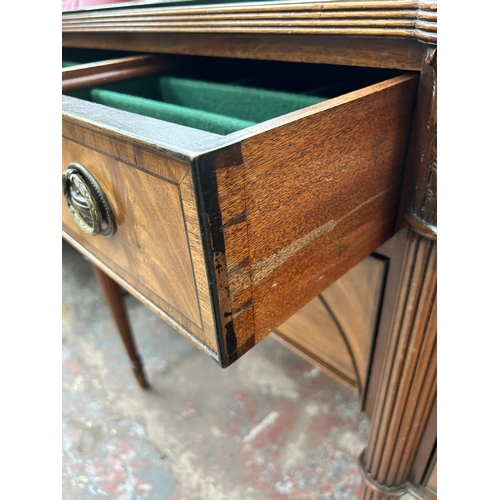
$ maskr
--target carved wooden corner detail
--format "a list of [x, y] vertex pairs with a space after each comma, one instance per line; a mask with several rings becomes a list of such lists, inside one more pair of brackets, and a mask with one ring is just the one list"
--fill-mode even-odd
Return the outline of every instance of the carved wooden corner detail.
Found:
[[420, 92], [426, 92], [425, 96], [419, 96], [426, 109], [427, 118], [423, 130], [417, 131], [421, 134], [418, 138], [418, 160], [416, 186], [411, 206], [406, 215], [406, 220], [412, 229], [422, 235], [433, 239], [437, 238], [437, 102], [437, 49], [433, 47], [428, 47], [424, 60], [424, 67], [422, 71]]

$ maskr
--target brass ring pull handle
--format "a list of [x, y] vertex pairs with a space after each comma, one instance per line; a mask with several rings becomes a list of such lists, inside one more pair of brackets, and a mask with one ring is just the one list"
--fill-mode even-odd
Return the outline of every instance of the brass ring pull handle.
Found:
[[116, 231], [116, 225], [114, 216], [109, 203], [101, 188], [95, 179], [86, 168], [77, 163], [71, 163], [63, 173], [62, 178], [63, 191], [69, 210], [78, 226], [87, 234], [93, 236], [101, 235], [106, 236], [112, 236]]

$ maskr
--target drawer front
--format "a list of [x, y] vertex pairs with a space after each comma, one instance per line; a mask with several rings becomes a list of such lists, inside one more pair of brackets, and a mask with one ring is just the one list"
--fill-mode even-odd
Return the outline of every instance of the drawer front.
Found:
[[81, 163], [102, 183], [117, 213], [117, 234], [108, 239], [83, 235], [66, 212], [65, 221], [66, 235], [112, 275], [218, 360], [222, 367], [229, 365], [389, 238], [393, 233], [417, 80], [414, 75], [402, 75], [224, 135], [204, 131], [70, 97], [63, 96], [64, 168], [71, 162]]
[[63, 231], [66, 238], [94, 259], [97, 263], [156, 311], [161, 313], [183, 333], [195, 341], [211, 355], [217, 359], [217, 349], [192, 182], [189, 165], [101, 132], [97, 134], [87, 128], [63, 121], [63, 149], [62, 164], [63, 170], [75, 162], [85, 167], [93, 176], [106, 196], [116, 219], [117, 232], [111, 237], [86, 235], [71, 216], [64, 198], [62, 211]]

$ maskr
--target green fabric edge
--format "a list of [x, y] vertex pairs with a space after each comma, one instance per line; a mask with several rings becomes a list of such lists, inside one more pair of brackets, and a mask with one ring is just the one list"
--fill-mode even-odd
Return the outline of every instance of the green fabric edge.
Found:
[[208, 112], [229, 116], [243, 120], [258, 123], [322, 102], [324, 98], [258, 88], [193, 80], [168, 76], [159, 78], [159, 83], [162, 100], [181, 106], [185, 106]]
[[255, 124], [255, 122], [248, 121], [222, 115], [175, 105], [170, 103], [160, 102], [145, 98], [123, 94], [107, 90], [99, 89], [92, 89], [90, 93], [91, 98], [94, 102], [142, 115], [218, 134], [225, 135], [246, 128]]

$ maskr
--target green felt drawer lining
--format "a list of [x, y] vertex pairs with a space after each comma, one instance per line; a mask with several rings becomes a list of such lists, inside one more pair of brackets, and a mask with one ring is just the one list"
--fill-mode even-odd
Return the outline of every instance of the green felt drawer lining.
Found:
[[313, 105], [325, 99], [318, 97], [217, 82], [211, 82], [175, 76], [163, 76], [161, 77], [149, 77], [110, 85], [74, 94], [75, 96], [87, 99], [97, 103], [143, 115], [223, 135], [231, 133], [284, 114]]
[[323, 99], [315, 97], [243, 86], [191, 80], [173, 77], [161, 77], [159, 81], [163, 101], [214, 113], [221, 114], [257, 123], [321, 102]]
[[74, 92], [75, 96], [108, 106], [218, 134], [225, 135], [288, 113], [305, 108], [331, 98], [356, 89], [380, 79], [380, 75], [367, 71], [359, 73], [356, 68], [336, 68], [325, 72], [325, 67], [313, 67], [304, 72], [270, 68], [266, 71], [255, 74], [248, 73], [248, 65], [229, 67], [217, 64], [203, 65], [182, 69], [166, 76], [151, 76], [112, 84], [86, 91]]
[[91, 99], [95, 102], [116, 108], [190, 127], [212, 132], [217, 134], [224, 135], [237, 131], [255, 124], [255, 122], [253, 122], [196, 109], [158, 101], [142, 97], [134, 96], [101, 89], [93, 89], [91, 92]]

